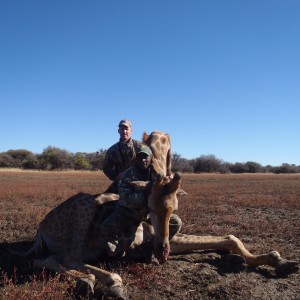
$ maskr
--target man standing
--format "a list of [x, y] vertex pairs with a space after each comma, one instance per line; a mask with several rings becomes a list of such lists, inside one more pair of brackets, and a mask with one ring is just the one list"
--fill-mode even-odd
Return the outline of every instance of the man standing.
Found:
[[121, 173], [127, 169], [135, 158], [137, 151], [140, 146], [141, 142], [137, 140], [131, 139], [132, 131], [132, 124], [130, 120], [124, 119], [119, 122], [118, 128], [118, 132], [120, 136], [119, 141], [110, 147], [107, 152], [104, 162], [103, 167], [103, 171], [106, 176], [113, 181], [113, 183], [106, 192], [117, 192], [117, 183], [120, 177]]

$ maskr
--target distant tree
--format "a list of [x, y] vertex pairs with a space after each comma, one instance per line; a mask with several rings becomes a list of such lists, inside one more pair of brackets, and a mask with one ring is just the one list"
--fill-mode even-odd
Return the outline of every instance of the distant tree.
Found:
[[262, 168], [262, 166], [258, 163], [250, 161], [249, 161], [245, 163], [245, 165], [248, 169], [248, 171], [246, 172], [251, 173], [256, 173], [261, 172]]
[[0, 168], [10, 168], [17, 167], [16, 165], [15, 167], [15, 162], [12, 156], [7, 154], [6, 152], [2, 152], [1, 154], [0, 152]]
[[264, 165], [264, 172], [267, 173], [274, 173], [275, 171], [275, 167], [270, 165], [266, 165], [265, 167]]
[[29, 156], [33, 154], [33, 153], [27, 150], [23, 149], [20, 149], [16, 150], [8, 150], [6, 153], [15, 159], [17, 159], [21, 161], [26, 159]]
[[212, 173], [216, 173], [221, 172], [219, 173], [224, 173], [224, 162], [213, 155], [203, 155], [197, 158], [196, 158], [193, 164], [194, 164], [194, 172], [197, 173], [203, 172]]
[[40, 164], [41, 168], [44, 169], [48, 170], [61, 169], [71, 169], [74, 167], [73, 162], [73, 154], [65, 150], [60, 149], [60, 148], [49, 146], [43, 150], [43, 153], [39, 156]]
[[188, 162], [190, 161], [186, 159], [181, 157], [182, 156], [176, 153], [173, 153], [172, 156], [172, 171], [177, 172], [193, 172], [193, 166]]
[[22, 161], [22, 165], [21, 166], [22, 169], [39, 169], [40, 167], [40, 163], [38, 159], [38, 156], [34, 154], [30, 154], [32, 155], [28, 155], [25, 160]]
[[99, 149], [98, 151], [94, 153], [90, 153], [86, 155], [86, 157], [90, 165], [92, 170], [102, 170], [103, 168], [103, 164], [107, 150], [103, 149]]
[[295, 173], [299, 172], [299, 171], [298, 167], [294, 164], [291, 165], [286, 163], [284, 163], [280, 166], [275, 168], [274, 172], [277, 174], [282, 173]]
[[228, 162], [223, 162], [221, 168], [220, 173], [224, 174], [229, 173], [230, 173], [230, 165], [232, 165]]
[[79, 153], [75, 153], [74, 158], [74, 163], [73, 161], [74, 167], [74, 169], [79, 170], [86, 170], [90, 169], [90, 165], [89, 162], [86, 157], [86, 154], [78, 152]]
[[5, 153], [8, 155], [12, 157], [13, 161], [13, 167], [17, 168], [21, 168], [23, 162], [29, 159], [33, 156], [33, 153], [27, 150], [23, 149], [19, 149], [17, 150], [9, 150]]
[[230, 172], [235, 173], [247, 173], [248, 171], [249, 170], [247, 165], [243, 163], [235, 162], [237, 163], [232, 164], [229, 169], [230, 169]]

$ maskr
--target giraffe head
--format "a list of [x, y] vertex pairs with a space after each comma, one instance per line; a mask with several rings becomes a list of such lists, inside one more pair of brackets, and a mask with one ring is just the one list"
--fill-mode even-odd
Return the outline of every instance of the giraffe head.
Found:
[[151, 222], [154, 228], [155, 235], [154, 239], [153, 248], [155, 257], [161, 262], [165, 262], [169, 255], [170, 250], [169, 239], [169, 223], [170, 217], [174, 210], [178, 210], [178, 201], [177, 194], [183, 192], [181, 193], [186, 193], [180, 189], [181, 179], [180, 173], [176, 173], [174, 177], [171, 179], [162, 176], [158, 174], [155, 179], [154, 184], [153, 182], [151, 193], [148, 198], [148, 206], [150, 210], [150, 216]]
[[143, 142], [151, 148], [153, 154], [152, 163], [154, 169], [157, 174], [161, 174], [165, 176], [169, 176], [172, 174], [171, 167], [171, 145], [170, 136], [166, 133], [159, 131], [154, 131], [150, 134], [144, 133], [142, 138]]

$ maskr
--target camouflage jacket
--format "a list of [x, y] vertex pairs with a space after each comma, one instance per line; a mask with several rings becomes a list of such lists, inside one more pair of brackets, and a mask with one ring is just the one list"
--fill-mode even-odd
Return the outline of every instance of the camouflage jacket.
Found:
[[119, 205], [128, 208], [135, 214], [137, 218], [146, 218], [148, 214], [148, 209], [147, 196], [145, 195], [145, 191], [136, 190], [127, 182], [136, 181], [153, 181], [154, 174], [152, 165], [145, 171], [141, 170], [135, 163], [134, 165], [127, 169], [120, 179], [118, 185], [119, 193], [120, 197], [119, 201]]
[[108, 149], [103, 165], [103, 171], [108, 178], [114, 181], [122, 171], [126, 170], [130, 165], [133, 160], [136, 156], [137, 149], [140, 147], [141, 142], [137, 141], [138, 140], [128, 139], [130, 140], [124, 143], [120, 141], [115, 144]]

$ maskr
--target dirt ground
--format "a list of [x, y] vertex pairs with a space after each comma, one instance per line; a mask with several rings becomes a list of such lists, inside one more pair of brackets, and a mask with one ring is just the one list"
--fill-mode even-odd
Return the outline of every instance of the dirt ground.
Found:
[[[184, 222], [182, 233], [209, 235], [218, 235], [233, 234], [240, 238], [254, 255], [276, 250], [285, 258], [299, 261], [300, 249], [300, 175], [288, 176], [264, 175], [240, 176], [222, 175], [184, 175], [182, 187], [190, 193], [179, 205], [178, 213]], [[160, 265], [154, 265], [124, 260], [107, 262], [100, 265], [120, 274], [126, 287], [128, 299], [258, 299], [286, 300], [300, 299], [300, 271], [283, 278], [277, 276], [272, 268], [265, 266], [254, 268], [244, 265], [235, 266], [226, 262], [226, 253], [210, 251], [196, 251], [189, 254], [171, 255], [167, 263]], [[17, 259], [7, 252], [7, 246], [20, 250], [28, 249], [32, 242], [37, 225], [42, 216], [41, 212], [34, 211], [35, 204], [22, 218], [15, 222], [14, 211], [22, 214], [23, 208], [15, 203], [10, 206], [6, 201], [14, 201], [16, 195], [10, 195], [10, 199], [0, 191], [0, 231], [0, 271], [2, 275], [0, 290], [0, 298], [7, 299], [41, 299], [33, 293], [25, 293], [25, 289], [33, 289], [32, 282], [35, 281], [35, 289], [44, 284], [42, 280], [32, 278], [42, 276], [32, 266], [32, 261]], [[105, 293], [105, 287], [98, 283], [94, 295], [84, 296], [82, 294], [76, 297], [83, 299], [110, 299]], [[44, 201], [42, 212], [47, 211], [56, 203]], [[67, 294], [59, 299], [75, 299], [74, 294]], [[49, 293], [42, 299], [57, 299]], [[75, 183], [68, 183], [74, 191]], [[65, 288], [58, 283], [54, 288]], [[5, 278], [12, 278], [10, 285]], [[35, 201], [31, 194], [29, 202]], [[100, 179], [96, 176], [88, 181]], [[6, 189], [5, 185], [0, 184], [0, 188]], [[58, 196], [57, 203], [62, 202]], [[15, 193], [20, 194], [20, 190]]]

